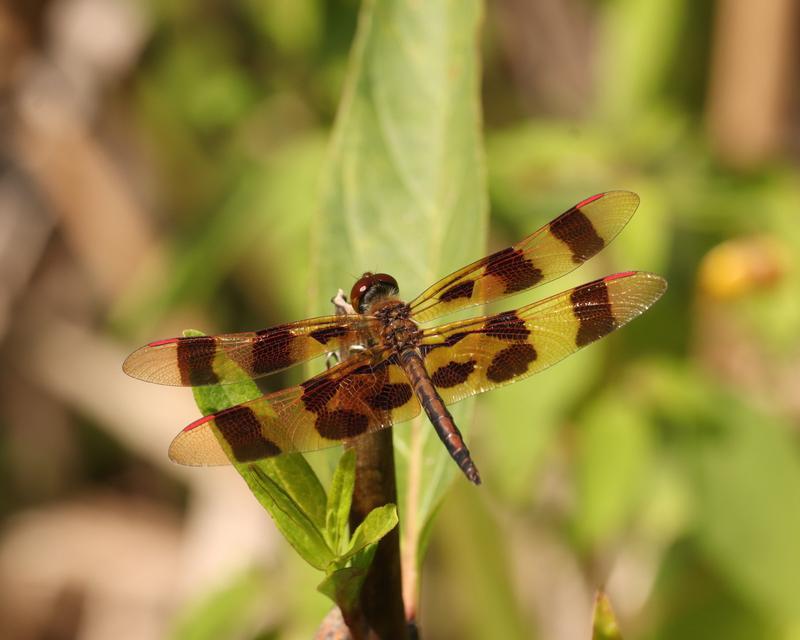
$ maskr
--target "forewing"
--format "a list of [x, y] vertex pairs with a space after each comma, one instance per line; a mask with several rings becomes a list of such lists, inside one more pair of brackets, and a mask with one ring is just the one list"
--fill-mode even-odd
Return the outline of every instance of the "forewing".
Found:
[[542, 284], [568, 273], [596, 254], [616, 236], [635, 212], [639, 202], [638, 194], [625, 191], [609, 191], [584, 200], [521, 241], [462, 268], [433, 285], [410, 303], [414, 320], [426, 322], [447, 313], [507, 296]]
[[552, 365], [585, 346], [621, 327], [647, 310], [666, 290], [666, 281], [658, 276], [642, 272], [625, 272], [594, 281], [517, 310], [450, 324], [424, 331], [422, 342], [426, 368], [443, 400], [449, 403], [525, 378]]
[[213, 384], [226, 384], [267, 375], [323, 354], [360, 342], [365, 335], [374, 335], [376, 319], [360, 315], [339, 315], [311, 319], [253, 332], [206, 336], [173, 338], [150, 343], [131, 354], [123, 364], [123, 369], [128, 375], [145, 381], [168, 385], [199, 386]]
[[356, 356], [299, 385], [207, 416], [187, 426], [172, 442], [169, 452], [172, 461], [188, 465], [210, 465], [227, 464], [231, 460], [248, 462], [289, 452], [311, 451], [336, 445], [344, 441], [412, 418], [420, 412], [420, 406], [402, 369], [392, 357], [372, 365], [366, 356]]

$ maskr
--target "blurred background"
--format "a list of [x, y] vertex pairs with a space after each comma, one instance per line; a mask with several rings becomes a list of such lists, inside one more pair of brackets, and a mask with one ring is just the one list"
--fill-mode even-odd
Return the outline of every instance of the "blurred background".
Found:
[[[627, 638], [800, 638], [800, 105], [798, 101], [800, 9], [794, 0], [497, 0], [488, 4], [483, 35], [483, 102], [491, 210], [491, 249], [516, 241], [584, 197], [607, 189], [631, 189], [643, 197], [639, 213], [607, 252], [541, 295], [614, 271], [643, 268], [667, 276], [671, 289], [651, 311], [623, 331], [531, 380], [481, 397], [469, 445], [487, 482], [478, 492], [458, 478], [436, 518], [422, 580], [421, 624], [426, 638], [588, 638], [593, 592], [605, 584]], [[310, 637], [330, 605], [314, 588], [321, 577], [296, 558], [232, 469], [189, 470], [169, 464], [165, 452], [175, 432], [198, 415], [189, 392], [130, 381], [120, 363], [135, 346], [194, 327], [209, 333], [259, 328], [308, 316], [310, 229], [319, 196], [319, 181], [360, 7], [354, 0], [279, 0], [261, 1], [5, 0], [0, 6], [0, 636], [11, 639], [298, 638]]]

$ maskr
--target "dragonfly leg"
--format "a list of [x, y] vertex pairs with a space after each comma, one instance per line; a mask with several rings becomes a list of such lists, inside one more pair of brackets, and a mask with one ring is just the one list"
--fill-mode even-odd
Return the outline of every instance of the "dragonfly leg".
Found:
[[335, 296], [330, 300], [336, 308], [337, 315], [349, 314], [353, 315], [357, 313], [350, 303], [348, 302], [343, 290], [340, 288]]
[[330, 369], [336, 365], [340, 362], [340, 358], [338, 352], [330, 352], [326, 354], [326, 369]]

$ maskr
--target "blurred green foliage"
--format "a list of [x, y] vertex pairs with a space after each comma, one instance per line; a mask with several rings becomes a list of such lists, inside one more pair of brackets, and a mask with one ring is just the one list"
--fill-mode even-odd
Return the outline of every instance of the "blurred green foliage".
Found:
[[[641, 210], [613, 246], [577, 273], [513, 301], [514, 307], [613, 270], [646, 269], [667, 276], [671, 290], [642, 320], [527, 382], [495, 391], [479, 401], [470, 445], [486, 481], [478, 496], [459, 489], [432, 529], [431, 559], [448, 574], [430, 579], [443, 590], [423, 591], [422, 624], [446, 603], [459, 615], [448, 616], [447, 637], [485, 638], [488, 629], [505, 629], [507, 637], [534, 637], [539, 623], [516, 588], [537, 563], [521, 570], [506, 528], [548, 532], [574, 557], [589, 585], [596, 586], [609, 577], [602, 571], [624, 548], [642, 551], [653, 574], [643, 584], [645, 603], [622, 616], [625, 638], [796, 638], [800, 630], [800, 463], [797, 443], [796, 372], [800, 343], [800, 278], [796, 261], [788, 261], [776, 283], [732, 301], [710, 300], [698, 285], [698, 269], [711, 248], [728, 239], [755, 234], [776, 238], [790, 257], [800, 255], [800, 182], [796, 165], [785, 159], [745, 173], [732, 170], [709, 149], [702, 119], [709, 51], [711, 2], [608, 0], [586, 3], [597, 29], [594, 103], [581, 121], [508, 110], [516, 88], [484, 96], [492, 248], [516, 241], [587, 195], [611, 188], [632, 189], [642, 196]], [[375, 106], [360, 99], [361, 87], [342, 87], [359, 6], [349, 1], [194, 3], [151, 3], [154, 34], [130, 90], [139, 125], [162, 165], [166, 196], [162, 225], [172, 253], [168, 279], [120, 308], [114, 318], [119, 329], [145, 336], [154, 319], [187, 307], [203, 308], [222, 330], [247, 330], [322, 312], [335, 286], [346, 288], [366, 267], [401, 275], [408, 296], [437, 276], [483, 254], [483, 179], [481, 163], [459, 152], [477, 142], [452, 139], [450, 131], [426, 128], [426, 118], [446, 108], [463, 109], [467, 120], [475, 117], [474, 104], [441, 105], [436, 100], [455, 49], [471, 65], [469, 43], [446, 43], [430, 24], [396, 24], [420, 40], [406, 49], [378, 40], [358, 44], [369, 55], [361, 81], [377, 92], [402, 55], [417, 56], [418, 76], [390, 86], [384, 96], [394, 128], [397, 154], [410, 145], [438, 144], [424, 166], [405, 167], [425, 197], [402, 199], [393, 184], [378, 185], [387, 151], [376, 144], [377, 132], [359, 140], [344, 121], [332, 135], [330, 129], [340, 94], [351, 95], [350, 118]], [[284, 597], [296, 620], [277, 631], [280, 637], [307, 637], [327, 608], [311, 573], [290, 563], [292, 594], [269, 580], [272, 597]], [[712, 337], [731, 330], [741, 343], [716, 345], [723, 353], [745, 347], [752, 356], [739, 364], [757, 378], [726, 376], [704, 354]], [[345, 197], [359, 199], [359, 217], [345, 233], [334, 213]], [[384, 207], [407, 215], [397, 228], [371, 228], [372, 213]], [[226, 595], [204, 613], [238, 628]], [[554, 469], [561, 474], [567, 497], [546, 496]], [[346, 175], [322, 175], [327, 146]], [[501, 55], [490, 49], [484, 75], [503, 74]], [[315, 260], [335, 264], [312, 289]], [[325, 454], [313, 455], [312, 466], [331, 469]], [[436, 256], [437, 238], [446, 240], [447, 251]], [[321, 202], [329, 217], [313, 223]], [[470, 20], [472, 7], [449, 19]], [[371, 173], [370, 192], [357, 190]]]
[[248, 629], [252, 635], [253, 630], [258, 628], [258, 623], [263, 605], [263, 600], [269, 597], [270, 590], [268, 580], [262, 571], [253, 570], [236, 577], [218, 591], [210, 594], [185, 610], [175, 622], [172, 637], [183, 640], [213, 640], [230, 635], [232, 629]]

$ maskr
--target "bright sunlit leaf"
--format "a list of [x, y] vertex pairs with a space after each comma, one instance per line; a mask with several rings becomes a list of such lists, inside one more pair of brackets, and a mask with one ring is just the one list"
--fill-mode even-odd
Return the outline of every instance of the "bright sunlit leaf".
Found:
[[[482, 5], [475, 0], [460, 2], [417, 2], [393, 0], [365, 3], [333, 137], [315, 243], [318, 286], [311, 292], [315, 313], [330, 313], [329, 299], [340, 287], [348, 291], [357, 276], [366, 271], [389, 272], [397, 279], [404, 299], [411, 299], [441, 276], [485, 254], [487, 203], [480, 124], [478, 32]], [[406, 479], [412, 466], [421, 475], [420, 494], [412, 497], [415, 516], [407, 521], [418, 523], [411, 537], [416, 541], [448, 483], [458, 471], [428, 423], [400, 424], [394, 430], [401, 500], [406, 498]], [[468, 404], [455, 407], [453, 413], [462, 430], [469, 425]]]

